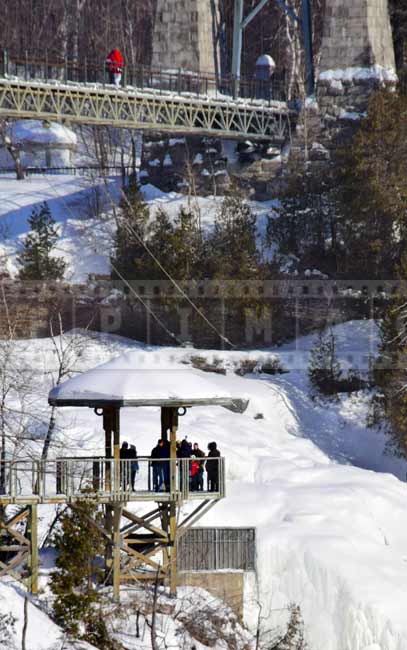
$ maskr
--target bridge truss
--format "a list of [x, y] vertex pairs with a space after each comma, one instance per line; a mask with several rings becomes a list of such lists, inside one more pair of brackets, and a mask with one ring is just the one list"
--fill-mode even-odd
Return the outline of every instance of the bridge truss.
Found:
[[115, 89], [96, 84], [66, 83], [0, 78], [0, 117], [28, 118], [64, 122], [112, 126], [126, 128], [162, 131], [166, 132], [237, 139], [247, 139], [283, 143], [287, 138], [290, 118], [294, 116], [294, 111], [290, 111], [284, 102], [248, 102], [244, 100], [236, 100], [184, 95], [151, 91], [140, 91], [134, 88]]

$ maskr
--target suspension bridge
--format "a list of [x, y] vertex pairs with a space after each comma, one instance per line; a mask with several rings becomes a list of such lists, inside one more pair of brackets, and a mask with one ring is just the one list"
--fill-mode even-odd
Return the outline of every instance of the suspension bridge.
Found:
[[141, 66], [125, 68], [121, 87], [116, 87], [106, 82], [104, 69], [86, 62], [52, 62], [45, 60], [11, 58], [3, 51], [0, 73], [0, 118], [34, 119], [145, 130], [155, 130], [177, 134], [269, 141], [280, 144], [286, 140], [291, 120], [295, 118], [296, 112], [290, 108], [284, 97], [283, 84], [277, 80], [265, 87], [253, 80], [239, 80], [238, 97], [232, 78], [217, 80], [213, 75], [152, 69]]

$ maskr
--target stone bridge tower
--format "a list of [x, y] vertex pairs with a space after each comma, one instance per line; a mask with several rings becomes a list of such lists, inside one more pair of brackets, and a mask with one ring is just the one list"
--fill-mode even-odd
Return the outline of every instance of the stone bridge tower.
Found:
[[320, 68], [321, 72], [332, 69], [378, 65], [386, 69], [394, 70], [395, 64], [393, 45], [388, 6], [388, 0], [326, 0], [326, 8], [324, 21], [320, 60]]
[[396, 81], [394, 49], [389, 15], [388, 0], [326, 0], [326, 12], [324, 20], [317, 88], [318, 103], [321, 117], [330, 119], [334, 129], [338, 126], [332, 120], [338, 118], [346, 128], [347, 117], [356, 121], [354, 125], [357, 129], [358, 117], [363, 115], [367, 107], [369, 97], [373, 91], [385, 85], [393, 85]]
[[152, 66], [170, 69], [182, 68], [191, 71], [205, 73], [214, 73], [217, 67], [214, 40], [217, 6], [217, 0], [157, 0], [156, 16], [153, 33], [153, 45]]

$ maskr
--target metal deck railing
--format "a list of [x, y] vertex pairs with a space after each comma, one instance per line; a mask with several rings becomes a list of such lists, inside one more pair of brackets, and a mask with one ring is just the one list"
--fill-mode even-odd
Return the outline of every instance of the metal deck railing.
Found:
[[[194, 72], [180, 68], [176, 69], [127, 64], [123, 66], [120, 88], [135, 87], [141, 90], [153, 90], [157, 92], [202, 96], [222, 99], [226, 97], [243, 99], [248, 102], [260, 100], [266, 104], [274, 101], [287, 102], [286, 88], [287, 86], [284, 74], [276, 72], [269, 81], [259, 80], [253, 76], [242, 75], [238, 81], [230, 74], [219, 76], [209, 72]], [[77, 59], [62, 58], [47, 52], [37, 53], [26, 51], [23, 56], [3, 48], [0, 52], [0, 72], [1, 76], [16, 77], [25, 80], [59, 81], [64, 83], [109, 85], [109, 76], [104, 60], [95, 61], [85, 57]]]

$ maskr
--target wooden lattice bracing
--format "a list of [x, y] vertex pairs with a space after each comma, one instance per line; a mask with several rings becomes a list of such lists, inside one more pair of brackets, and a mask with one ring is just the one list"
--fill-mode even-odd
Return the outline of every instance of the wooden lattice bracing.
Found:
[[38, 592], [38, 528], [37, 505], [31, 505], [24, 508], [7, 518], [4, 508], [0, 521], [0, 578], [7, 575], [17, 580], [23, 580], [34, 594]]
[[282, 101], [269, 104], [245, 104], [243, 100], [227, 100], [199, 97], [178, 96], [133, 90], [114, 90], [96, 86], [76, 85], [6, 79], [2, 78], [0, 82], [0, 117], [28, 118], [139, 129], [156, 130], [173, 133], [191, 134], [254, 140], [267, 140], [281, 144], [288, 137], [289, 119], [295, 115]]

